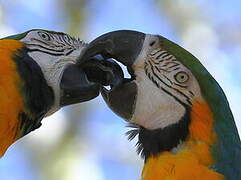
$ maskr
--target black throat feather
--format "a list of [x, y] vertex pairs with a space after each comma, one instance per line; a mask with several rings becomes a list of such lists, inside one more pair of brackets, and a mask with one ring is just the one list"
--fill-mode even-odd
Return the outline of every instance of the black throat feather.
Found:
[[189, 132], [188, 128], [190, 123], [190, 108], [186, 107], [186, 110], [184, 116], [176, 123], [168, 126], [164, 128], [152, 130], [149, 130], [141, 126], [135, 125], [137, 124], [130, 124], [129, 128], [130, 127], [134, 129], [127, 132], [128, 139], [130, 140], [134, 139], [134, 137], [138, 135], [138, 141], [136, 145], [138, 154], [142, 154], [141, 155], [145, 160], [149, 157], [151, 156], [155, 156], [164, 151], [169, 151], [177, 146], [180, 142], [184, 141], [187, 137]]
[[52, 88], [48, 86], [41, 69], [37, 63], [28, 55], [28, 49], [24, 47], [18, 50], [12, 57], [17, 66], [17, 70], [23, 82], [23, 84], [20, 88], [21, 93], [23, 97], [25, 106], [32, 115], [27, 114], [23, 109], [20, 113], [19, 111], [20, 128], [22, 132], [22, 136], [26, 135], [31, 131], [41, 126], [41, 120], [50, 109], [54, 102], [54, 94]]

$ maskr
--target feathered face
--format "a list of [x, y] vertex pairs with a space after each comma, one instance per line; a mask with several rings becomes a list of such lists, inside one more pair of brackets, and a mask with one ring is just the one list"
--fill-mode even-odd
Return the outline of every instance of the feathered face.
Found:
[[188, 108], [192, 106], [193, 100], [198, 99], [202, 99], [199, 86], [197, 81], [189, 69], [184, 66], [178, 59], [160, 46], [159, 36], [155, 36], [147, 35], [144, 42], [143, 48], [140, 54], [132, 65], [133, 73], [135, 77], [134, 81], [137, 86], [137, 93], [138, 97], [136, 100], [134, 113], [130, 120], [132, 122], [142, 126], [148, 129], [155, 129], [164, 128], [180, 121], [185, 114]]
[[[185, 115], [195, 99], [202, 99], [199, 84], [190, 70], [186, 67], [172, 54], [163, 48], [160, 41], [162, 37], [154, 35], [146, 35], [142, 33], [130, 31], [118, 31], [98, 38], [89, 45], [89, 49], [85, 53], [86, 57], [90, 55], [91, 51], [100, 53], [107, 57], [113, 57], [127, 66], [129, 72], [132, 78], [128, 80], [124, 80], [124, 83], [118, 85], [109, 91], [105, 89], [102, 90], [102, 94], [112, 110], [128, 121], [150, 130], [164, 128], [179, 122]], [[102, 43], [102, 49], [97, 45], [98, 43]], [[104, 46], [106, 49], [102, 50]]]
[[[78, 57], [87, 44], [84, 43], [84, 42], [74, 38], [67, 34], [61, 32], [57, 32], [35, 29], [37, 30], [31, 30], [21, 34], [12, 36], [6, 38], [15, 39], [21, 41], [25, 46], [27, 50], [27, 54], [35, 61], [40, 68], [48, 85], [52, 88], [54, 95], [54, 103], [47, 115], [51, 114], [57, 110], [62, 106], [66, 105], [80, 102], [85, 101], [91, 99], [95, 97], [99, 94], [99, 85], [88, 81], [86, 75], [81, 68], [82, 67], [76, 65]], [[81, 60], [78, 60], [79, 65]]]
[[65, 33], [48, 31], [42, 30], [32, 30], [25, 33], [25, 36], [19, 40], [24, 43], [28, 49], [28, 53], [31, 58], [39, 65], [43, 73], [48, 84], [52, 88], [54, 92], [55, 100], [54, 105], [49, 113], [50, 114], [55, 111], [59, 109], [60, 105], [61, 92], [60, 91], [60, 85], [63, 73], [67, 66], [72, 65], [70, 64], [75, 64], [80, 53], [86, 45], [83, 41], [78, 40]]
[[32, 30], [28, 32], [27, 32], [23, 38], [22, 37], [20, 41], [24, 42], [28, 48], [29, 48], [31, 53], [34, 52], [43, 53], [54, 57], [51, 58], [61, 59], [56, 57], [58, 57], [62, 56], [66, 57], [70, 56], [78, 56], [80, 52], [80, 49], [84, 49], [82, 48], [86, 45], [84, 42], [74, 38], [67, 34], [59, 32], [46, 31], [42, 30]]

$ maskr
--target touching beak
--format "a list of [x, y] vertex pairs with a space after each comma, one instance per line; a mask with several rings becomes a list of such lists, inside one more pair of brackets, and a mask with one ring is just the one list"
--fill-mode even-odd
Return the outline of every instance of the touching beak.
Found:
[[113, 58], [120, 62], [126, 66], [128, 66], [128, 67], [132, 65], [142, 49], [145, 37], [145, 34], [140, 32], [127, 30], [118, 30], [120, 31], [116, 31], [108, 33], [107, 33], [97, 38], [89, 44], [85, 51], [83, 51], [83, 53], [81, 57], [82, 61], [89, 58], [99, 54], [106, 58]]
[[124, 77], [122, 70], [118, 64], [114, 61], [110, 60], [106, 60], [104, 61], [102, 57], [92, 57], [80, 65], [74, 64], [67, 66], [63, 73], [62, 78], [60, 84], [61, 95], [60, 100], [60, 107], [72, 104], [84, 102], [92, 99], [98, 96], [100, 91], [101, 85], [110, 85], [115, 86], [115, 83], [121, 84]]
[[143, 47], [144, 39], [145, 41], [146, 34], [139, 32], [135, 31], [123, 30], [119, 30], [121, 31], [116, 31], [105, 34], [99, 37], [90, 43], [83, 53], [80, 57], [83, 62], [93, 56], [100, 54], [105, 58], [113, 58], [127, 67], [133, 79], [125, 79], [120, 83], [116, 83], [112, 82], [113, 85], [109, 91], [104, 86], [101, 90], [101, 93], [104, 99], [110, 108], [117, 114], [127, 120], [130, 120], [133, 115], [135, 109], [135, 105], [137, 96], [137, 86], [133, 78], [134, 76], [132, 66], [135, 61], [140, 53]]
[[89, 81], [86, 74], [83, 69], [74, 64], [70, 65], [64, 70], [60, 84], [61, 95], [60, 96], [60, 107], [72, 104], [79, 103], [90, 100], [98, 96], [99, 94], [100, 88], [100, 84]]

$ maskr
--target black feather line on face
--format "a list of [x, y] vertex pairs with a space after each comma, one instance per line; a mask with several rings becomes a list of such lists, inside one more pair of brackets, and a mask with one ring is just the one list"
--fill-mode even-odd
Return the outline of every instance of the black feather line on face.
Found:
[[138, 134], [138, 141], [136, 145], [137, 147], [137, 153], [140, 154], [142, 158], [146, 159], [151, 156], [155, 156], [164, 151], [169, 151], [174, 148], [180, 143], [184, 141], [187, 137], [189, 133], [188, 126], [189, 128], [190, 120], [190, 108], [186, 106], [186, 111], [184, 115], [177, 123], [173, 124], [161, 129], [151, 130], [149, 130], [141, 126], [134, 124], [129, 125], [129, 127], [134, 128], [126, 133], [126, 136], [127, 134], [129, 140], [133, 140]]

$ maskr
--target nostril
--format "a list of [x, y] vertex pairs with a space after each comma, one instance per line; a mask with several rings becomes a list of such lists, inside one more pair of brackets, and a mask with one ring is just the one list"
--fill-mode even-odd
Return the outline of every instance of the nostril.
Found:
[[152, 46], [156, 43], [155, 39], [154, 41], [151, 41], [149, 45]]

